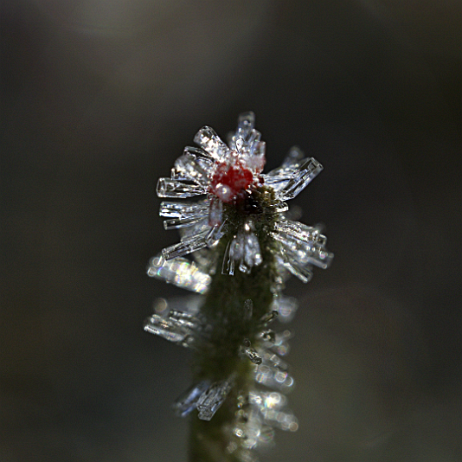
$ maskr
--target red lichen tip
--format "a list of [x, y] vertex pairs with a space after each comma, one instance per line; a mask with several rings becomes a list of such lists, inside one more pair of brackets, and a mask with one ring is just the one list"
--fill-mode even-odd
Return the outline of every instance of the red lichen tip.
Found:
[[223, 202], [227, 203], [232, 202], [239, 193], [253, 183], [254, 179], [253, 173], [249, 169], [245, 168], [241, 161], [238, 159], [231, 164], [224, 162], [217, 164], [215, 171], [212, 177], [209, 189], [210, 193], [215, 195]]

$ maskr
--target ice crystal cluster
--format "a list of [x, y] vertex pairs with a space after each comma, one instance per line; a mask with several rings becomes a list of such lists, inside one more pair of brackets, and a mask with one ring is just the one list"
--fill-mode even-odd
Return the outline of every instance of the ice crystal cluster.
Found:
[[162, 199], [160, 210], [166, 230], [179, 229], [181, 242], [163, 249], [161, 253], [150, 260], [147, 274], [197, 294], [168, 302], [161, 299], [154, 314], [145, 321], [145, 331], [195, 351], [193, 369], [194, 383], [174, 404], [177, 413], [182, 416], [198, 414], [192, 420], [190, 460], [195, 461], [236, 461], [249, 462], [257, 460], [255, 449], [271, 445], [276, 429], [295, 431], [298, 427], [297, 419], [287, 405], [286, 395], [293, 387], [294, 381], [283, 358], [289, 351], [288, 341], [292, 335], [286, 328], [276, 334], [269, 326], [277, 317], [281, 323], [290, 322], [297, 308], [296, 299], [282, 295], [285, 280], [292, 274], [305, 283], [311, 279], [313, 266], [327, 269], [334, 255], [325, 249], [326, 239], [319, 229], [293, 220], [286, 201], [295, 198], [323, 168], [314, 158], [306, 158], [298, 148], [292, 148], [281, 166], [264, 174], [265, 144], [254, 127], [254, 114], [250, 112], [239, 115], [237, 130], [229, 135], [227, 144], [209, 127], [201, 128], [194, 138], [197, 147], [186, 147], [172, 169], [170, 178], [159, 178], [156, 194]]

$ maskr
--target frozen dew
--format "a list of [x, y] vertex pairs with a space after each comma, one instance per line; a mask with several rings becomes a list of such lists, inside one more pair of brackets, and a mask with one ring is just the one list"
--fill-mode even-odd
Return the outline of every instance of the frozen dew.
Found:
[[255, 376], [254, 378], [256, 382], [269, 388], [286, 391], [292, 387], [294, 383], [293, 378], [286, 372], [280, 370], [276, 367], [265, 364], [260, 364], [255, 372]]
[[260, 334], [263, 341], [273, 344], [274, 343], [276, 339], [276, 335], [274, 331], [270, 330], [265, 330]]
[[208, 225], [208, 218], [204, 217], [203, 219], [193, 224], [192, 226], [180, 228], [179, 233], [181, 237], [180, 240], [181, 242], [194, 236], [201, 235], [201, 234], [206, 235], [210, 231], [210, 227]]
[[249, 273], [252, 267], [260, 265], [263, 261], [259, 242], [255, 232], [255, 228], [252, 220], [247, 220], [243, 226], [238, 231], [237, 235], [234, 236], [229, 244], [229, 247], [225, 253], [223, 265], [223, 274], [234, 274], [234, 268], [238, 267], [241, 272], [245, 273]]
[[251, 267], [260, 265], [263, 261], [259, 241], [255, 233], [255, 228], [252, 221], [249, 220], [244, 226], [245, 232], [244, 241], [245, 239], [244, 246], [245, 244], [244, 256], [246, 265], [251, 268]]
[[263, 316], [260, 320], [261, 324], [264, 326], [268, 325], [276, 319], [278, 318], [278, 312], [274, 310], [271, 311]]
[[298, 428], [298, 420], [292, 412], [286, 412], [280, 411], [273, 409], [262, 409], [262, 415], [265, 422], [274, 426], [282, 430], [295, 432]]
[[266, 409], [279, 410], [285, 407], [287, 403], [287, 398], [283, 393], [273, 391], [269, 392], [260, 390], [251, 390], [249, 393], [249, 402], [257, 407], [261, 411]]
[[294, 162], [283, 165], [263, 175], [265, 183], [274, 189], [278, 198], [283, 201], [289, 200], [295, 197], [321, 172], [323, 168], [321, 164], [313, 158], [300, 159], [296, 158]]
[[210, 206], [208, 211], [209, 221], [209, 226], [213, 227], [221, 224], [223, 220], [223, 202], [216, 197], [211, 198]]
[[262, 358], [255, 348], [253, 348], [249, 339], [245, 339], [244, 342], [243, 347], [243, 351], [244, 353], [252, 363], [257, 364], [257, 365], [262, 363]]
[[204, 215], [199, 215], [195, 217], [180, 218], [176, 218], [167, 220], [164, 220], [164, 230], [178, 229], [195, 225], [205, 217], [208, 215], [206, 214], [202, 214]]
[[180, 395], [174, 403], [173, 407], [177, 415], [184, 417], [189, 414], [195, 409], [196, 409], [197, 403], [202, 394], [209, 388], [210, 382], [206, 380], [193, 385]]
[[169, 306], [167, 300], [164, 298], [158, 298], [154, 300], [153, 305], [153, 309], [156, 315], [163, 316], [168, 313]]
[[183, 256], [191, 253], [201, 249], [207, 246], [206, 238], [208, 234], [208, 230], [201, 232], [201, 233], [186, 237], [182, 239], [180, 243], [174, 245], [163, 249], [162, 254], [165, 259], [168, 260]]
[[282, 268], [288, 271], [293, 275], [300, 279], [302, 282], [306, 283], [310, 281], [313, 275], [310, 265], [304, 265], [298, 262], [298, 260], [289, 253], [282, 250], [280, 255], [276, 255], [276, 260], [280, 268]]
[[244, 138], [247, 138], [251, 132], [254, 128], [255, 124], [255, 114], [251, 111], [242, 113], [238, 116], [238, 120], [237, 133]]
[[229, 154], [230, 150], [228, 147], [220, 138], [212, 128], [206, 126], [199, 130], [194, 139], [194, 142], [200, 146], [204, 150], [212, 157], [216, 160], [219, 161], [226, 157]]
[[187, 313], [192, 316], [196, 316], [199, 314], [200, 308], [204, 300], [202, 295], [191, 294], [191, 295], [169, 298], [168, 300], [164, 298], [158, 298], [153, 301], [153, 309], [154, 313], [165, 318], [168, 317], [171, 312], [180, 312]]
[[298, 308], [298, 304], [297, 300], [293, 297], [283, 296], [282, 295], [274, 298], [271, 308], [279, 313], [279, 321], [283, 323], [288, 323], [293, 319]]
[[270, 235], [281, 244], [281, 250], [280, 254], [290, 263], [296, 263], [296, 265], [301, 266], [313, 265], [325, 269], [330, 266], [330, 264], [333, 258], [333, 254], [325, 250], [323, 245], [316, 243], [293, 237], [283, 232], [274, 232]]
[[184, 180], [165, 178], [159, 178], [157, 186], [157, 193], [158, 197], [163, 198], [187, 198], [205, 194], [206, 190], [202, 186], [193, 183], [189, 183]]
[[242, 259], [244, 255], [244, 237], [242, 232], [241, 232], [236, 236], [234, 236], [230, 243], [229, 256], [232, 259], [236, 261]]
[[162, 217], [171, 218], [188, 218], [207, 215], [209, 209], [209, 205], [208, 201], [192, 202], [185, 202], [163, 201], [160, 205], [159, 215]]
[[259, 445], [268, 446], [272, 445], [274, 441], [275, 436], [275, 432], [274, 428], [270, 425], [262, 425], [260, 430], [259, 439]]
[[189, 152], [186, 152], [176, 160], [174, 166], [175, 175], [178, 174], [182, 177], [186, 178], [191, 181], [205, 187], [209, 181], [209, 175], [211, 174], [213, 167], [213, 161], [205, 158], [199, 158], [195, 155]]
[[168, 261], [161, 256], [156, 256], [151, 259], [148, 266], [147, 273], [150, 277], [163, 280], [166, 282], [185, 289], [202, 294], [205, 293], [211, 281], [211, 276], [200, 270], [195, 263], [183, 258], [178, 258]]
[[231, 389], [231, 381], [221, 381], [213, 383], [206, 391], [204, 391], [197, 402], [197, 408], [199, 412], [198, 417], [202, 420], [211, 420], [214, 415], [224, 402]]
[[276, 334], [274, 343], [268, 345], [267, 347], [269, 348], [280, 356], [284, 356], [288, 354], [290, 347], [288, 340], [294, 336], [290, 330], [285, 330]]
[[272, 351], [265, 349], [264, 349], [260, 351], [260, 353], [263, 364], [270, 365], [270, 366], [275, 367], [282, 371], [287, 371], [289, 367], [287, 363], [283, 360], [275, 353]]
[[218, 224], [209, 229], [205, 239], [206, 245], [209, 248], [216, 246], [223, 235], [224, 234], [223, 229], [226, 222], [226, 220]]
[[233, 276], [235, 272], [235, 267], [234, 260], [230, 255], [231, 242], [228, 242], [227, 246], [225, 250], [222, 266], [222, 274]]
[[242, 138], [238, 138], [240, 139], [237, 139], [236, 144], [236, 148], [239, 152], [241, 150], [244, 144], [244, 140]]
[[286, 200], [292, 199], [298, 195], [323, 169], [322, 165], [313, 158], [305, 160], [297, 169], [292, 178], [285, 184], [283, 188], [278, 191], [278, 194], [281, 200], [285, 201]]
[[201, 323], [198, 318], [191, 314], [187, 312], [181, 311], [182, 310], [171, 309], [168, 314], [168, 318], [173, 320], [175, 322], [180, 326], [192, 330], [190, 331], [195, 331], [199, 332], [201, 329]]
[[187, 347], [193, 346], [194, 340], [192, 331], [187, 327], [181, 325], [172, 319], [165, 318], [156, 314], [154, 314], [145, 320], [144, 329], [147, 333], [151, 333], [174, 343]]
[[288, 431], [296, 431], [298, 427], [298, 421], [291, 410], [287, 408], [287, 398], [284, 393], [277, 391], [265, 391], [259, 388], [255, 390], [251, 388], [248, 393], [247, 401], [248, 407], [245, 420], [237, 424], [234, 430], [234, 434], [246, 439], [241, 444], [248, 449], [254, 449], [272, 444], [275, 432], [275, 428]]

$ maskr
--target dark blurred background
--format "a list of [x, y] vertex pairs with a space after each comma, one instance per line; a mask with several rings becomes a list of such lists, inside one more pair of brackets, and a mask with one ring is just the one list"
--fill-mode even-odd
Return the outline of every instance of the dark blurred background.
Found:
[[317, 271], [311, 284], [290, 281], [286, 292], [301, 299], [290, 357], [297, 384], [290, 401], [301, 422], [297, 434], [277, 434], [278, 445], [263, 460], [270, 462], [454, 462], [462, 460], [461, 321], [461, 142], [461, 5], [459, 1], [337, 0], [254, 0], [226, 2], [174, 0], [4, 0], [1, 5], [1, 158], [0, 461], [5, 462], [185, 462], [187, 422], [172, 415], [171, 403], [189, 384], [189, 352], [142, 332], [142, 323], [156, 297], [178, 295], [182, 292], [145, 276], [147, 259], [178, 239], [176, 233], [163, 231], [154, 190], [158, 176], [168, 176], [170, 167], [201, 126], [210, 124], [223, 136], [235, 126], [238, 113], [252, 109], [267, 145], [268, 169], [277, 166], [293, 143], [321, 162], [326, 169], [292, 204], [302, 207], [306, 224], [325, 223], [329, 249], [337, 255], [329, 271]]

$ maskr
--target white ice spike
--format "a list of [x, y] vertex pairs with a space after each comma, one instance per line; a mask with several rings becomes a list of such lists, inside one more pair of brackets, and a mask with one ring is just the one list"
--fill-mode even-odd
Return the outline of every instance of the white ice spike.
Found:
[[230, 381], [220, 381], [212, 384], [200, 397], [197, 403], [197, 408], [199, 412], [198, 417], [202, 420], [210, 421], [221, 406], [225, 400], [232, 386]]
[[211, 281], [211, 276], [201, 271], [194, 262], [188, 260], [183, 258], [176, 258], [172, 260], [166, 260], [161, 256], [156, 256], [151, 259], [148, 266], [147, 272], [150, 277], [163, 280], [168, 283], [171, 283], [179, 287], [201, 294], [205, 293]]

